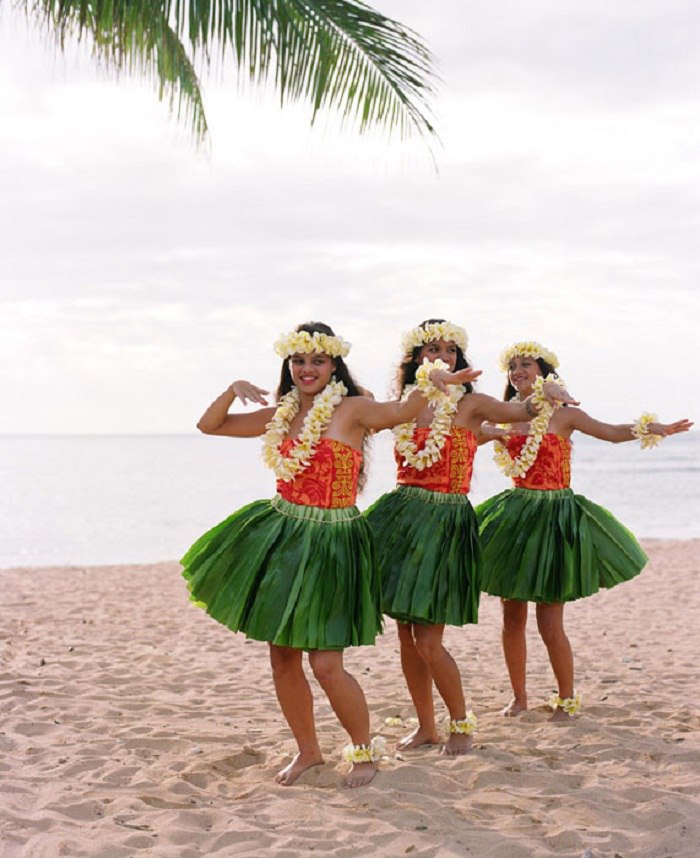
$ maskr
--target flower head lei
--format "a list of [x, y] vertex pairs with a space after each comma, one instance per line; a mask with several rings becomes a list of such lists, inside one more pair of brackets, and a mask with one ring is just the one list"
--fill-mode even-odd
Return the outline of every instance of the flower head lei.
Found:
[[319, 332], [294, 331], [285, 335], [279, 336], [274, 345], [274, 350], [280, 357], [285, 358], [298, 353], [307, 354], [316, 352], [326, 354], [334, 358], [347, 356], [352, 345], [340, 337]]
[[435, 341], [442, 340], [446, 342], [453, 342], [465, 353], [468, 343], [468, 337], [465, 329], [444, 320], [443, 322], [431, 322], [414, 328], [404, 334], [401, 341], [403, 352], [408, 355], [416, 348]]
[[[413, 438], [416, 426], [416, 420], [393, 427], [396, 451], [403, 459], [404, 464], [420, 471], [433, 465], [439, 460], [452, 424], [453, 417], [457, 410], [459, 402], [464, 395], [464, 388], [460, 385], [451, 385], [447, 395], [442, 394], [437, 398], [433, 417], [423, 449], [418, 450]], [[433, 369], [448, 369], [448, 364], [438, 359], [432, 363], [425, 361], [416, 374], [418, 384], [407, 386], [404, 391], [403, 399], [407, 398], [416, 387], [424, 388], [424, 380]]]
[[525, 341], [514, 344], [502, 352], [499, 358], [499, 366], [502, 371], [508, 372], [512, 360], [517, 356], [526, 357], [543, 360], [555, 369], [559, 366], [559, 361], [555, 353], [547, 349], [542, 345], [535, 341]]
[[330, 421], [336, 407], [347, 393], [347, 388], [342, 382], [332, 381], [314, 397], [312, 405], [304, 419], [301, 431], [292, 448], [288, 458], [281, 455], [281, 446], [289, 431], [290, 424], [300, 407], [300, 395], [298, 389], [294, 387], [282, 397], [272, 418], [266, 427], [266, 432], [263, 438], [263, 459], [266, 465], [272, 469], [278, 478], [286, 482], [291, 480], [302, 470], [308, 467], [322, 433]]

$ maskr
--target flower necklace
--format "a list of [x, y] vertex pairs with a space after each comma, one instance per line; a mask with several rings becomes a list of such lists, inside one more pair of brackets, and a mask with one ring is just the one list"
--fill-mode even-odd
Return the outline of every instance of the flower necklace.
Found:
[[[452, 424], [452, 419], [458, 408], [458, 404], [465, 392], [461, 385], [451, 385], [448, 395], [442, 397], [435, 408], [435, 414], [430, 426], [424, 447], [419, 451], [413, 439], [416, 424], [416, 420], [393, 427], [396, 451], [403, 457], [404, 465], [408, 465], [419, 471], [431, 466], [439, 460]], [[416, 385], [410, 385], [405, 388], [403, 399], [407, 398]]]
[[335, 409], [347, 392], [346, 386], [342, 382], [330, 381], [322, 391], [315, 395], [312, 405], [304, 419], [301, 431], [293, 445], [289, 457], [283, 457], [280, 451], [282, 444], [289, 432], [290, 423], [298, 412], [300, 407], [300, 395], [298, 389], [294, 387], [282, 397], [271, 420], [267, 425], [263, 441], [263, 459], [266, 465], [272, 469], [278, 478], [286, 482], [290, 481], [301, 471], [308, 467], [313, 456], [320, 437], [332, 418]]
[[[510, 456], [505, 445], [499, 440], [494, 441], [494, 460], [505, 475], [511, 478], [519, 478], [524, 476], [532, 466], [536, 459], [543, 437], [547, 430], [551, 417], [557, 406], [553, 405], [546, 400], [543, 393], [543, 386], [546, 381], [554, 381], [562, 386], [561, 379], [555, 379], [552, 375], [545, 378], [538, 376], [533, 383], [533, 401], [540, 406], [540, 411], [531, 421], [526, 441], [518, 457], [514, 459]], [[510, 429], [512, 424], [502, 424], [503, 428]]]

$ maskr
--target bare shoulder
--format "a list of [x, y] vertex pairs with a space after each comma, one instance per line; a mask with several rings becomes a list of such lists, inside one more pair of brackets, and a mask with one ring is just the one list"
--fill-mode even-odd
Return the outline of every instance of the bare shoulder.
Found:
[[488, 403], [494, 401], [492, 397], [485, 393], [473, 392], [471, 393], [465, 393], [459, 403], [458, 409], [460, 414], [467, 415], [479, 412]]

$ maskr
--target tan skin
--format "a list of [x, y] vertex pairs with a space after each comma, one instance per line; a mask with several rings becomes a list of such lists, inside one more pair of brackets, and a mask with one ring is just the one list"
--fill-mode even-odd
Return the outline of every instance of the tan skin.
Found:
[[[418, 719], [418, 727], [397, 744], [397, 750], [411, 750], [426, 744], [440, 743], [440, 736], [436, 725], [432, 689], [433, 681], [453, 720], [465, 719], [467, 709], [459, 670], [454, 660], [443, 644], [444, 624], [435, 625], [397, 622], [402, 668]], [[460, 400], [453, 424], [479, 435], [484, 421], [509, 422], [527, 419], [527, 406], [525, 402], [505, 403], [484, 394], [471, 393]], [[426, 358], [432, 361], [441, 358], [453, 371], [457, 360], [457, 350], [455, 342], [441, 340], [425, 344], [415, 361], [420, 364]], [[451, 733], [441, 752], [450, 756], [467, 753], [472, 745], [472, 736], [467, 734]], [[545, 393], [548, 399], [571, 403], [575, 402], [559, 385], [548, 385]], [[416, 419], [417, 427], [429, 426], [435, 413], [428, 407], [424, 407]]]
[[[322, 764], [323, 759], [315, 728], [312, 693], [302, 665], [303, 650], [269, 644], [270, 660], [276, 693], [282, 710], [297, 743], [298, 752], [290, 763], [277, 774], [276, 781], [283, 786], [291, 786], [306, 769]], [[412, 420], [425, 408], [425, 398], [416, 390], [405, 402], [376, 402], [370, 396], [347, 397], [336, 407], [323, 435], [361, 450], [365, 435]], [[207, 408], [197, 425], [206, 434], [246, 437], [261, 436], [276, 409], [268, 404], [267, 391], [245, 380], [237, 380]], [[369, 711], [359, 683], [343, 668], [343, 651], [313, 651], [308, 653], [310, 666], [342, 725], [349, 734], [354, 745], [367, 745], [370, 741]], [[292, 379], [300, 394], [300, 409], [290, 425], [289, 437], [296, 438], [316, 394], [322, 391], [331, 379], [336, 363], [327, 354], [293, 354], [288, 361]], [[447, 384], [468, 383], [480, 375], [480, 371], [464, 370], [457, 373], [435, 370], [430, 376], [434, 384], [445, 391]], [[347, 787], [358, 787], [369, 783], [376, 773], [377, 763], [353, 763], [345, 780]], [[264, 407], [248, 413], [227, 413], [236, 397], [244, 404], [253, 403]]]
[[[526, 685], [526, 630], [528, 602], [504, 599], [502, 639], [505, 659], [513, 691], [513, 698], [500, 714], [514, 717], [528, 708]], [[536, 614], [539, 633], [546, 647], [558, 687], [558, 693], [563, 698], [572, 697], [574, 692], [574, 666], [573, 653], [563, 624], [564, 604], [536, 603]], [[547, 431], [567, 439], [576, 431], [606, 441], [617, 443], [635, 440], [632, 430], [633, 424], [610, 424], [595, 419], [578, 407], [560, 408], [553, 414]], [[509, 379], [521, 398], [531, 395], [533, 382], [542, 372], [535, 359], [525, 356], [517, 356], [510, 362]], [[684, 419], [669, 424], [651, 423], [648, 430], [653, 434], [668, 436], [688, 431], [694, 424]], [[504, 431], [493, 427], [482, 427], [482, 439], [491, 440], [504, 435]], [[530, 424], [526, 422], [498, 421], [513, 423], [512, 434], [526, 434]], [[552, 721], [567, 721], [570, 716], [559, 707], [551, 717]]]

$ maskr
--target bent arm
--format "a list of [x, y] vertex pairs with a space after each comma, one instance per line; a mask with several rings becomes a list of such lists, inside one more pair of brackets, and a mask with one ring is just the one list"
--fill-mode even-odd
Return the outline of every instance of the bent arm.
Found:
[[248, 400], [266, 404], [265, 391], [245, 381], [236, 381], [231, 384], [206, 410], [198, 422], [196, 427], [205, 434], [239, 437], [254, 437], [264, 434], [266, 425], [271, 419], [274, 413], [274, 408], [270, 407], [263, 408], [246, 414], [230, 414], [229, 409], [237, 397], [245, 404]]
[[537, 414], [537, 408], [532, 406], [530, 397], [520, 402], [503, 402], [485, 394], [473, 394], [474, 412], [479, 419], [492, 423], [505, 423], [528, 422]]
[[[425, 395], [420, 389], [416, 388], [403, 401], [387, 402], [378, 402], [362, 398], [362, 402], [358, 404], [356, 419], [367, 431], [381, 431], [416, 419], [422, 410], [426, 407], [427, 399]], [[480, 375], [482, 371], [466, 368], [454, 373], [447, 372], [439, 369], [433, 370], [430, 376], [436, 387], [444, 392], [448, 385], [468, 383], [474, 380]]]

